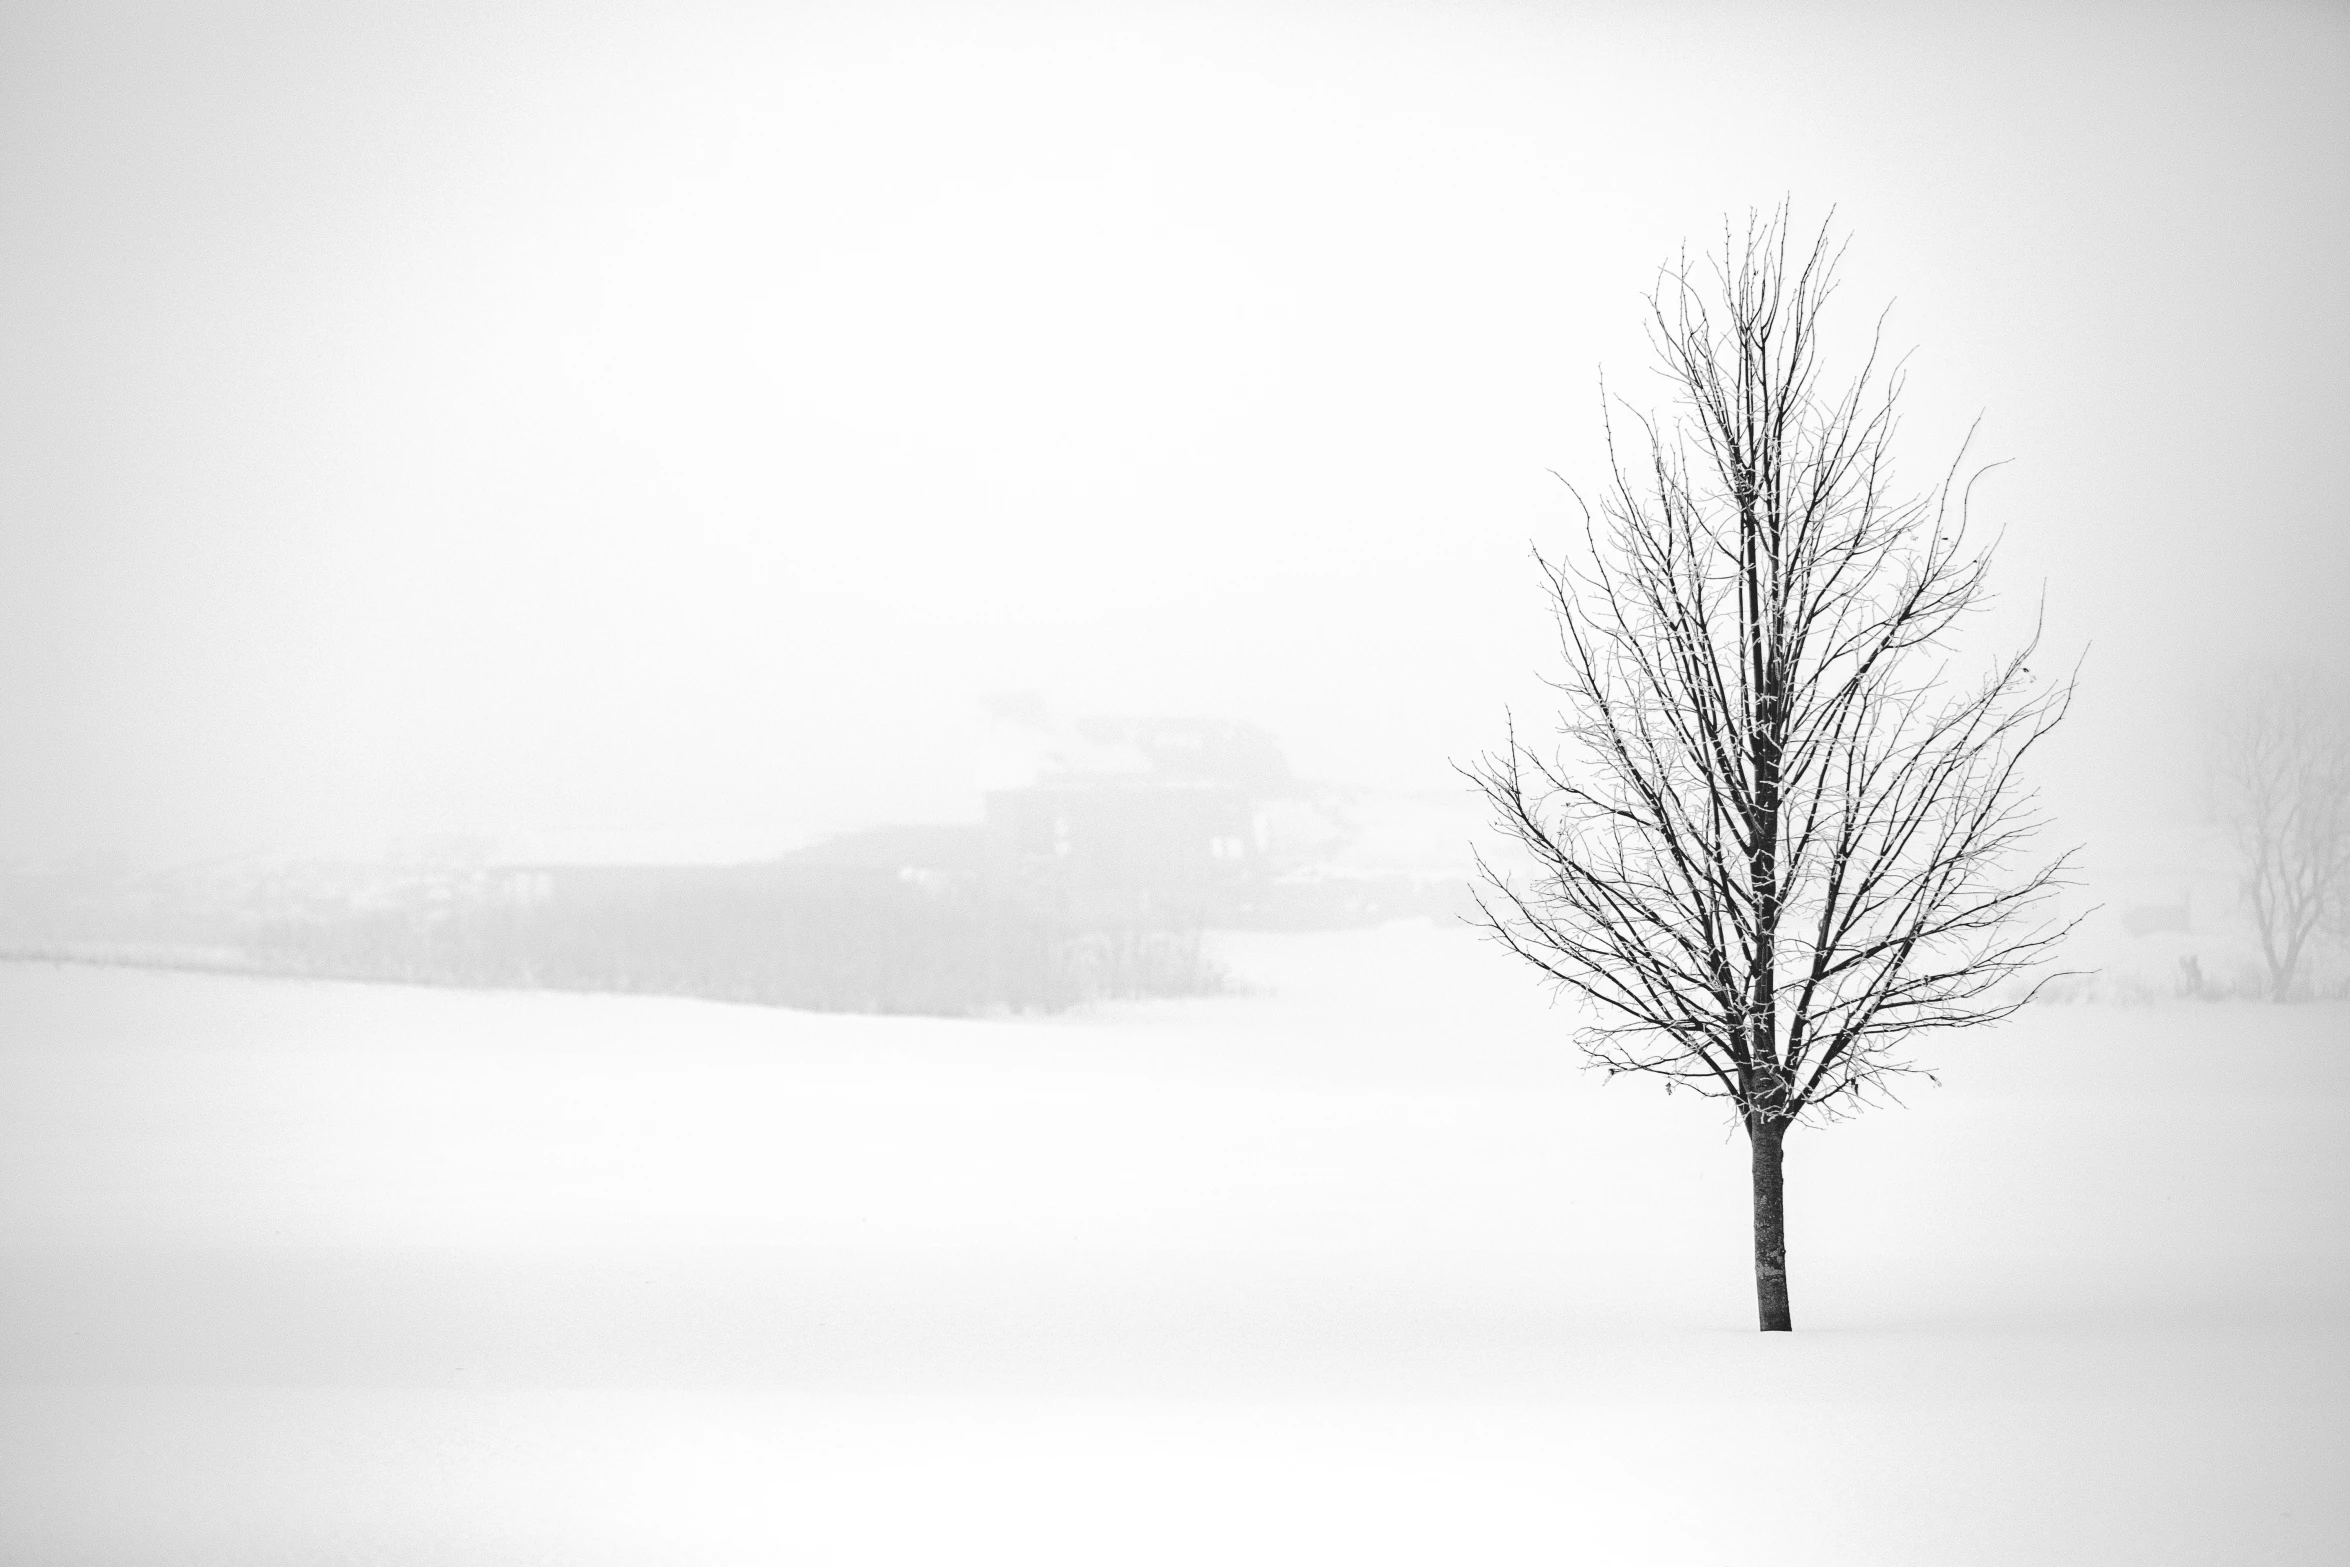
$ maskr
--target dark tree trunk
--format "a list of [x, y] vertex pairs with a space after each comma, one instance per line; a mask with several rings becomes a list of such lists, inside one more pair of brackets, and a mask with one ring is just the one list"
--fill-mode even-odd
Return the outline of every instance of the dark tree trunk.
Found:
[[1763, 1332], [1792, 1330], [1787, 1278], [1783, 1186], [1783, 1148], [1787, 1122], [1759, 1114], [1749, 1121], [1752, 1168], [1755, 1268], [1760, 1328]]

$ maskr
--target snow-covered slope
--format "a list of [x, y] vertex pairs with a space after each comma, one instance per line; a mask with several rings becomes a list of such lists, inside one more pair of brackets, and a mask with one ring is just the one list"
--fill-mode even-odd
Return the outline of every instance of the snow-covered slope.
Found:
[[0, 1560], [50, 1563], [598, 1562], [2316, 1562], [2350, 1546], [2350, 1007], [2038, 1007], [1991, 1035], [1929, 1042], [1944, 1086], [1790, 1143], [1795, 1336], [1752, 1333], [1741, 1148], [1711, 1108], [1578, 1071], [1560, 1015], [1501, 957], [1458, 932], [1410, 926], [1338, 935], [1231, 938], [1225, 958], [1257, 993], [1044, 1022], [960, 1023], [806, 1015], [666, 1000], [476, 994], [31, 965], [0, 968]]

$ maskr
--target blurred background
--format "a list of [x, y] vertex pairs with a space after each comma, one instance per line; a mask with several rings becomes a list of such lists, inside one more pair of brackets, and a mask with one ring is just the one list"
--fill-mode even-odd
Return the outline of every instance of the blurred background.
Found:
[[[547, 886], [525, 873], [756, 864], [872, 829], [960, 827], [960, 845], [851, 853], [874, 876], [972, 871], [1022, 832], [994, 794], [1123, 778], [1221, 787], [1233, 832], [1194, 822], [1195, 796], [1115, 832], [1185, 839], [1195, 881], [1236, 832], [1259, 879], [1326, 877], [1337, 855], [1408, 905], [1461, 870], [1478, 819], [1450, 766], [1497, 742], [1507, 709], [1540, 723], [1549, 632], [1527, 550], [1571, 541], [1570, 480], [1601, 479], [1600, 383], [1635, 409], [1660, 400], [1640, 322], [1660, 262], [1781, 200], [1852, 235], [1837, 331], [1849, 366], [1878, 318], [1908, 364], [1907, 479], [1925, 488], [1956, 459], [2005, 462], [1976, 492], [2004, 596], [1975, 629], [1988, 652], [2047, 622], [2045, 657], [2083, 670], [2076, 714], [2041, 766], [2057, 842], [2079, 842], [2117, 952], [2128, 908], [2223, 911], [2235, 894], [2206, 798], [2206, 724], [2261, 664], [2333, 664], [2350, 557], [2337, 477], [2350, 306], [2332, 278], [2350, 231], [2338, 177], [2350, 32], [2326, 5], [1997, 7], [1433, 5], [10, 6], [0, 24], [0, 835], [15, 942], [239, 946], [249, 936], [122, 909], [234, 904], [243, 923]], [[1169, 773], [1160, 735], [1252, 735], [1257, 771]]]

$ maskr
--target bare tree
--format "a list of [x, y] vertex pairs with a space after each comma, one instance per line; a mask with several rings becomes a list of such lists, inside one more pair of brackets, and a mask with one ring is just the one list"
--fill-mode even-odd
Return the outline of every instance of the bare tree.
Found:
[[2222, 814], [2240, 852], [2245, 891], [2267, 968], [2270, 997], [2281, 1002], [2299, 994], [2303, 965], [2320, 931], [2340, 931], [2350, 915], [2350, 728], [2338, 696], [2307, 671], [2272, 670], [2257, 678], [2220, 726], [2217, 774]]
[[1898, 492], [1891, 457], [1902, 371], [1880, 361], [1881, 321], [1852, 380], [1831, 388], [1821, 369], [1820, 325], [1839, 254], [1827, 231], [1792, 250], [1786, 208], [1734, 230], [1703, 272], [1684, 254], [1649, 298], [1651, 340], [1676, 398], [1669, 416], [1629, 415], [1637, 443], [1607, 414], [1610, 469], [1573, 560], [1538, 556], [1559, 640], [1560, 744], [1539, 751], [1517, 737], [1465, 770], [1532, 867], [1512, 876], [1483, 865], [1482, 924], [1593, 1014], [1579, 1042], [1608, 1073], [1645, 1073], [1726, 1102], [1750, 1141], [1760, 1327], [1790, 1329], [1783, 1199], [1783, 1141], [1792, 1126], [1853, 1108], [1911, 1066], [1903, 1048], [1919, 1032], [1995, 1022], [2030, 999], [2032, 971], [2071, 927], [2047, 914], [2067, 862], [2023, 859], [2038, 817], [2017, 765], [2064, 713], [2072, 687], [2033, 676], [2028, 648], [1969, 679], [1949, 667], [1951, 633], [1985, 598], [1986, 552], [1969, 544], [1958, 465], [1921, 495]]

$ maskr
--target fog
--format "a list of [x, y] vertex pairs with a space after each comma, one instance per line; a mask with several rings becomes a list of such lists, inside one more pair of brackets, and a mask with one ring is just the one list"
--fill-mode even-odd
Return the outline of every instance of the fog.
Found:
[[1971, 8], [1434, 6], [130, 7], [13, 5], [0, 25], [0, 714], [0, 854], [179, 857], [281, 843], [372, 849], [419, 834], [690, 828], [754, 852], [873, 822], [975, 817], [990, 697], [1025, 692], [1063, 712], [1195, 713], [1261, 724], [1304, 776], [1429, 790], [1538, 698], [1547, 634], [1526, 549], [1565, 541], [1571, 479], [1597, 472], [1599, 376], [1634, 405], [1655, 400], [1638, 318], [1659, 261], [1782, 197], [1852, 233], [1840, 328], [1855, 345], [1883, 303], [1910, 361], [1909, 474], [1930, 482], [1979, 414], [1980, 516], [2005, 534], [1988, 645], [2012, 639], [2044, 599], [2053, 658], [2086, 656], [2080, 705], [2043, 775], [2071, 837], [2127, 844], [2192, 815], [2187, 720], [2248, 659], [2330, 656], [2350, 564], [2336, 487], [2350, 309], [2334, 276], [2350, 235], [2340, 178], [2350, 26], [2329, 6]]
[[[1399, 3], [130, 5], [33, 0], [0, 11], [0, 1557], [43, 1562], [1122, 1562], [2187, 1563], [2341, 1558], [2350, 1318], [2350, 714], [2343, 681], [2350, 13], [2322, 4], [2141, 7]], [[1625, 423], [1669, 399], [1641, 325], [1660, 266], [1780, 208], [1846, 237], [1827, 371], [1856, 370], [1876, 329], [1907, 380], [1897, 450], [1908, 495], [1968, 473], [1995, 588], [1945, 672], [2043, 637], [1993, 718], [1929, 725], [1884, 649], [1939, 611], [1838, 622], [1824, 686], [1760, 684], [1737, 765], [1642, 816], [1584, 800], [1572, 868], [1482, 834], [1525, 918], [1463, 928], [1479, 799], [1455, 766], [1551, 722], [1553, 638], [1533, 551], [1567, 551], [1606, 469], [1602, 385]], [[2072, 669], [2077, 699], [2016, 797], [1998, 770]], [[1915, 566], [1867, 544], [1823, 577]]]

